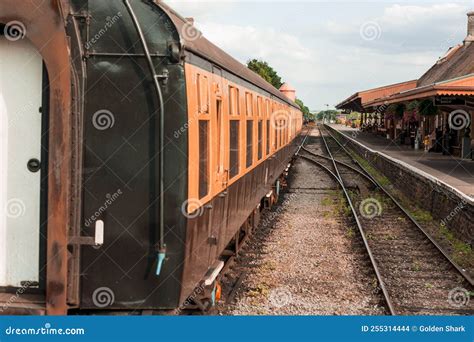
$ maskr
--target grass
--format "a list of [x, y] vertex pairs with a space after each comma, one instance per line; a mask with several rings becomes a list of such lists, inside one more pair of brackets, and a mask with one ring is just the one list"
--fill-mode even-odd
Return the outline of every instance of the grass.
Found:
[[[373, 177], [401, 203], [418, 223], [423, 224], [430, 228], [432, 235], [437, 237], [443, 245], [448, 245], [446, 247], [454, 261], [464, 268], [474, 269], [474, 251], [471, 246], [455, 237], [452, 231], [444, 225], [440, 225], [438, 230], [438, 224], [429, 211], [420, 208], [414, 201], [392, 186], [390, 180], [382, 174], [366, 160], [354, 151], [348, 148], [348, 150], [352, 157]], [[376, 199], [385, 206], [387, 203], [384, 196], [380, 197], [376, 196]], [[396, 219], [401, 223], [407, 222], [405, 218], [400, 217]], [[337, 134], [338, 142], [340, 138]]]
[[451, 245], [453, 249], [452, 257], [456, 263], [461, 264], [466, 264], [472, 267], [474, 266], [474, 252], [471, 246], [457, 239], [454, 235], [444, 224], [440, 224], [440, 228], [439, 232], [441, 236], [445, 238]]
[[331, 203], [333, 206], [334, 204], [333, 211], [332, 215], [336, 216], [340, 214], [350, 217], [352, 213], [351, 209], [349, 205], [347, 205], [345, 197], [341, 191], [334, 191], [334, 194], [335, 198]]
[[263, 284], [258, 284], [255, 289], [249, 291], [248, 294], [249, 297], [256, 297], [261, 295], [266, 296], [268, 295], [270, 291], [270, 287], [265, 283], [261, 283]]
[[329, 206], [333, 204], [333, 203], [332, 199], [331, 199], [327, 197], [326, 197], [322, 199], [321, 204], [321, 205], [325, 206]]
[[433, 218], [430, 212], [427, 211], [419, 208], [418, 208], [410, 210], [410, 212], [411, 216], [419, 223], [428, 223], [433, 221]]
[[388, 234], [386, 234], [382, 236], [382, 240], [388, 241], [390, 240], [394, 240], [395, 238], [395, 236]]
[[383, 175], [374, 167], [366, 160], [358, 155], [352, 151], [349, 151], [351, 155], [363, 168], [379, 182], [381, 186], [385, 188], [386, 187], [391, 185], [391, 183], [389, 179]]
[[348, 228], [346, 231], [346, 236], [349, 238], [353, 238], [355, 236], [355, 232], [353, 228]]
[[421, 264], [417, 261], [415, 261], [412, 266], [412, 270], [416, 272], [419, 272], [421, 269]]

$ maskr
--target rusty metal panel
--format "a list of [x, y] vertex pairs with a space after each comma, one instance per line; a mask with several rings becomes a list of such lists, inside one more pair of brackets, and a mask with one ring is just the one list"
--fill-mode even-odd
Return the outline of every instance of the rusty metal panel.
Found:
[[0, 22], [7, 25], [15, 20], [24, 26], [24, 39], [29, 39], [42, 55], [47, 69], [50, 81], [50, 103], [49, 152], [47, 244], [46, 308], [48, 314], [65, 314], [67, 310], [66, 299], [67, 277], [67, 230], [69, 223], [70, 160], [71, 156], [70, 135], [70, 92], [71, 86], [69, 58], [67, 40], [63, 24], [60, 2], [56, 1], [43, 1], [37, 0], [27, 1], [3, 0], [0, 4]]

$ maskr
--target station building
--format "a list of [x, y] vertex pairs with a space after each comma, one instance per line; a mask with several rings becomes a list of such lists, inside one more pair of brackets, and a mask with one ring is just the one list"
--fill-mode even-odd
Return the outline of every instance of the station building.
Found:
[[400, 144], [405, 144], [432, 152], [437, 152], [463, 158], [474, 158], [474, 12], [469, 12], [468, 17], [468, 31], [465, 40], [460, 44], [453, 47], [417, 80], [394, 84], [356, 93], [336, 106], [339, 109], [357, 111], [362, 113], [362, 128], [396, 141]]

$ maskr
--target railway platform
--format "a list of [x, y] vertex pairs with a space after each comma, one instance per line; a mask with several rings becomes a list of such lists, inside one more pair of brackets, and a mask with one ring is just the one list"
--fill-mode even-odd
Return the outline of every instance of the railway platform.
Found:
[[358, 129], [356, 129], [337, 124], [332, 124], [331, 127], [362, 144], [367, 148], [386, 155], [392, 159], [406, 164], [418, 171], [418, 173], [427, 174], [453, 188], [474, 200], [474, 161], [443, 155], [439, 153], [426, 152], [423, 150], [415, 150], [407, 146], [399, 145], [394, 142], [383, 137], [366, 132], [362, 132]]

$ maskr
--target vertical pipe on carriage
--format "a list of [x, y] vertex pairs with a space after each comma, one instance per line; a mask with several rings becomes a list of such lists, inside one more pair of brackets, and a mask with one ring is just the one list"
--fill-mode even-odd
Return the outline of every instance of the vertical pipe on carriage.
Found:
[[139, 36], [149, 67], [153, 77], [154, 84], [157, 94], [160, 110], [159, 145], [159, 217], [159, 241], [157, 247], [157, 262], [156, 275], [161, 274], [161, 268], [166, 256], [166, 246], [164, 242], [164, 149], [163, 151], [164, 143], [164, 104], [162, 92], [159, 82], [160, 75], [157, 74], [152, 58], [141, 27], [137, 17], [131, 5], [128, 0], [123, 0], [124, 3], [128, 11]]

